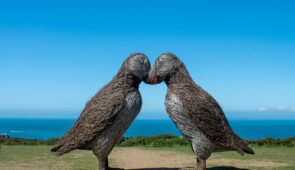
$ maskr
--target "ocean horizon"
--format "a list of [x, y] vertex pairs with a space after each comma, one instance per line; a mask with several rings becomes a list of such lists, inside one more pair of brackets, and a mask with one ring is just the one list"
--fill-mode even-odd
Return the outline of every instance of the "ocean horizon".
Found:
[[[0, 118], [0, 134], [6, 134], [12, 137], [16, 137], [32, 139], [48, 139], [61, 137], [71, 126], [75, 123], [76, 119], [54, 119], [20, 118]], [[229, 120], [229, 122], [234, 131], [242, 138], [245, 139], [253, 140], [270, 137], [283, 139], [288, 137], [295, 136], [295, 120]], [[154, 136], [164, 134], [171, 134], [181, 136], [181, 134], [171, 120], [164, 119], [158, 120], [154, 120], [136, 119], [129, 128], [124, 134], [125, 137], [138, 136]]]

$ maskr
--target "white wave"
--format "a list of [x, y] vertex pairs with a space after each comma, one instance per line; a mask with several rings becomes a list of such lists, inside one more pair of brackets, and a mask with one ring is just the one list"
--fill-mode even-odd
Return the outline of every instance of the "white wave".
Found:
[[10, 132], [13, 133], [23, 133], [24, 131], [11, 130]]

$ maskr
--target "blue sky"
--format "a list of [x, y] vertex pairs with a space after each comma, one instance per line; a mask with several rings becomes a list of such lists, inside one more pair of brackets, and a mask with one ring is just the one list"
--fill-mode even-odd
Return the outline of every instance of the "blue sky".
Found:
[[[295, 21], [295, 3], [291, 1], [170, 1], [143, 0], [130, 1], [33, 1], [9, 0], [0, 4], [0, 117], [57, 117], [72, 118], [77, 117], [87, 101], [104, 85], [111, 80], [126, 57], [133, 52], [144, 52], [153, 62], [159, 54], [169, 51], [178, 55], [186, 65], [193, 79], [217, 99], [225, 111], [229, 118], [242, 118], [246, 119], [265, 118], [291, 118], [295, 119]], [[139, 117], [144, 119], [155, 118], [166, 118], [164, 103], [166, 88], [164, 84], [153, 86], [141, 84], [140, 88], [144, 101], [142, 112]]]

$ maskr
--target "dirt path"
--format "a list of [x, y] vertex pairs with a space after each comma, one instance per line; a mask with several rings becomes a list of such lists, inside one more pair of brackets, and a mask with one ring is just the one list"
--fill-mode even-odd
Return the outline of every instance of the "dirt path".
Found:
[[110, 158], [111, 165], [115, 166], [113, 167], [118, 167], [126, 169], [147, 168], [157, 168], [155, 167], [167, 168], [186, 167], [191, 166], [189, 167], [194, 167], [194, 158], [191, 156], [185, 154], [181, 154], [177, 152], [166, 151], [148, 150], [136, 148], [115, 148], [115, 150], [111, 153]]
[[[115, 150], [111, 153], [110, 157], [111, 166], [116, 167], [127, 169], [143, 169], [147, 168], [158, 169], [164, 169], [169, 168], [176, 169], [180, 168], [185, 169], [193, 169], [196, 167], [195, 158], [193, 155], [189, 155], [177, 152], [170, 151], [154, 150], [148, 150], [137, 148], [115, 148]], [[276, 168], [286, 166], [289, 164], [272, 162], [270, 161], [260, 161], [250, 160], [252, 161], [234, 159], [216, 158], [212, 158], [208, 160], [208, 165], [222, 166], [227, 167], [234, 167], [243, 169], [262, 168]]]

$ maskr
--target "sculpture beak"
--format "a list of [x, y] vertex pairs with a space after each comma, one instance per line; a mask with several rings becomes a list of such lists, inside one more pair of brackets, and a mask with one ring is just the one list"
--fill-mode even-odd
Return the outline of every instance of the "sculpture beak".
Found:
[[157, 84], [157, 78], [156, 71], [154, 71], [152, 75], [152, 78], [150, 82], [152, 84]]
[[145, 83], [150, 84], [157, 84], [157, 76], [156, 71], [154, 65], [151, 65], [151, 67], [147, 76], [146, 75], [146, 79], [144, 81]]

